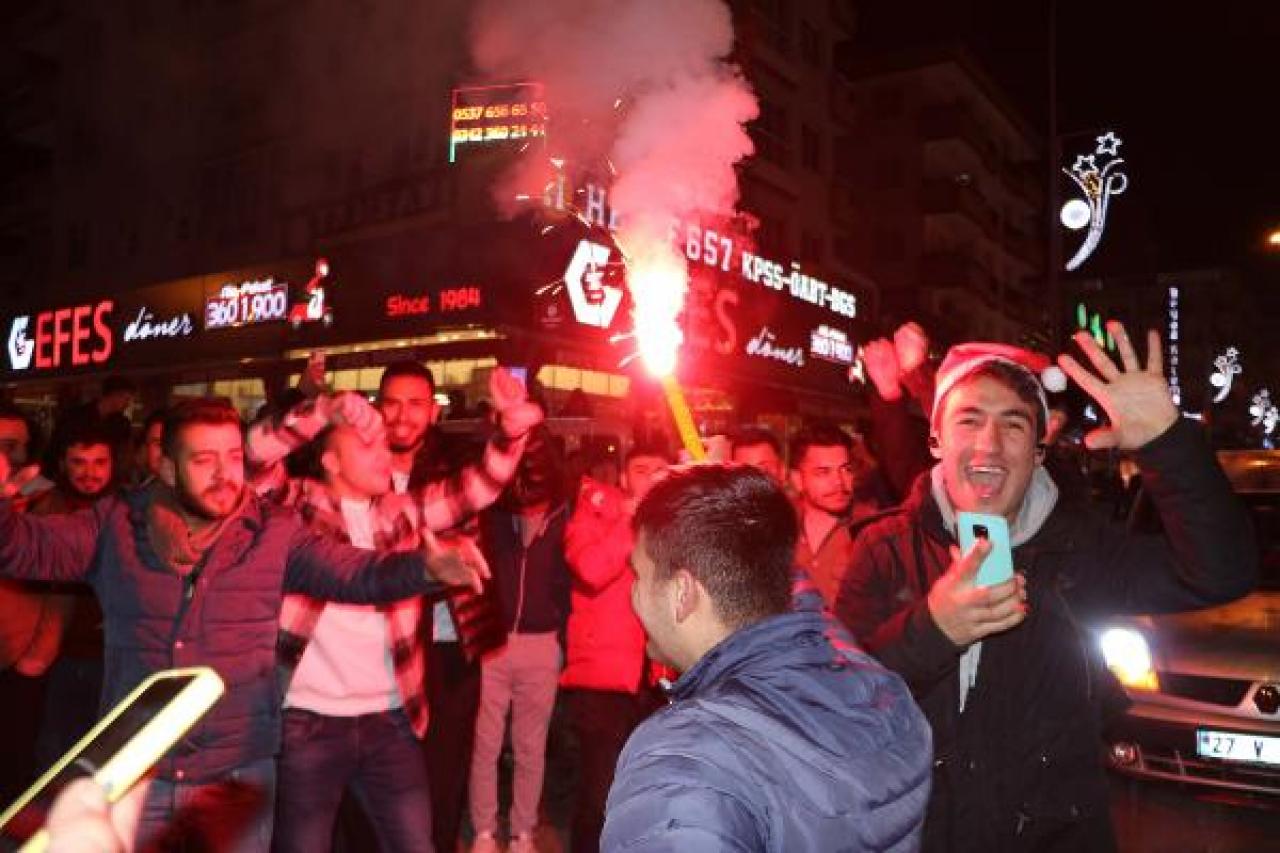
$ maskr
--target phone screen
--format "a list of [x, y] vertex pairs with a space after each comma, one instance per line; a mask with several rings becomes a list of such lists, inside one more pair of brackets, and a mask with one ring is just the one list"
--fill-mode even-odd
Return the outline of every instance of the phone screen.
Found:
[[5, 836], [25, 838], [35, 833], [43, 824], [54, 799], [71, 782], [80, 778], [94, 776], [102, 766], [118, 753], [162, 710], [199, 676], [197, 672], [155, 680], [117, 715], [101, 722], [89, 733], [93, 736], [87, 742], [83, 739], [54, 766], [62, 766], [33, 796], [28, 792], [16, 810], [11, 807], [4, 820], [0, 820], [0, 828]]

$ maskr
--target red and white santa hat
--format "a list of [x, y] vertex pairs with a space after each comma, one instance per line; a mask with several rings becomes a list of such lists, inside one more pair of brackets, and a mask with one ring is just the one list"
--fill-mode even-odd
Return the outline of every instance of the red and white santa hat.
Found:
[[984, 365], [994, 362], [1002, 362], [1022, 370], [1035, 381], [1045, 423], [1047, 423], [1049, 410], [1046, 392], [1058, 393], [1066, 389], [1068, 380], [1062, 370], [1046, 355], [1011, 345], [985, 342], [971, 342], [953, 346], [947, 353], [936, 375], [932, 419], [935, 425], [944, 398], [953, 388]]

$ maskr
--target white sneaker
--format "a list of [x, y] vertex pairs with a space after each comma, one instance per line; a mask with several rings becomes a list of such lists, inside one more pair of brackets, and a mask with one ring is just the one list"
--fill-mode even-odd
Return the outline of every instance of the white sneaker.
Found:
[[500, 853], [501, 848], [492, 832], [481, 832], [476, 835], [470, 848], [471, 853]]
[[539, 853], [535, 840], [534, 834], [530, 832], [528, 833], [522, 833], [512, 838], [508, 849], [508, 853]]

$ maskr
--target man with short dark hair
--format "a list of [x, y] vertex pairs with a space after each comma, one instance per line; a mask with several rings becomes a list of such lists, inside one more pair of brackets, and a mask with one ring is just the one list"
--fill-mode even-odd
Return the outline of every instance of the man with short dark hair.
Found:
[[928, 791], [931, 758], [929, 730], [901, 680], [858, 651], [828, 639], [835, 626], [820, 610], [791, 608], [792, 565], [798, 525], [789, 500], [765, 474], [746, 466], [704, 465], [672, 473], [652, 489], [635, 512], [633, 607], [645, 627], [650, 655], [684, 673], [669, 691], [671, 703], [640, 725], [622, 753], [610, 795], [601, 848], [608, 851], [708, 850], [799, 851], [803, 850], [908, 851], [917, 845]]
[[859, 491], [872, 472], [872, 463], [866, 452], [841, 428], [829, 422], [815, 422], [801, 429], [792, 439], [790, 449], [790, 481], [796, 495], [796, 504], [800, 525], [795, 561], [814, 583], [829, 608], [833, 607], [843, 574], [849, 563], [852, 542], [851, 525], [879, 510], [878, 504], [860, 496]]
[[[1106, 779], [1099, 759], [1100, 721], [1107, 697], [1105, 665], [1087, 628], [1116, 613], [1186, 610], [1232, 600], [1251, 588], [1258, 557], [1248, 518], [1193, 422], [1183, 419], [1168, 395], [1157, 334], [1150, 332], [1147, 364], [1141, 365], [1122, 325], [1110, 323], [1121, 363], [1117, 366], [1085, 332], [1075, 337], [1097, 376], [1064, 354], [1054, 368], [1045, 356], [1002, 344], [972, 343], [954, 346], [938, 370], [929, 445], [937, 465], [918, 478], [906, 503], [860, 530], [835, 611], [870, 652], [905, 678], [931, 723], [937, 760], [924, 842], [926, 851], [1114, 850]], [[1048, 409], [1046, 391], [1064, 387], [1063, 370], [1105, 410], [1110, 424], [1086, 436], [1088, 447], [1134, 450], [1169, 536], [1134, 535], [1086, 507], [1059, 498], [1059, 489], [1043, 467]], [[966, 555], [957, 551], [957, 519], [960, 512], [988, 513], [1006, 519], [1017, 576], [995, 586], [976, 586], [977, 570], [992, 546], [981, 539]]]
[[[45, 625], [57, 635], [57, 658], [48, 671], [43, 718], [37, 744], [37, 760], [46, 766], [52, 764], [95, 723], [103, 675], [102, 615], [97, 599], [88, 585], [70, 584], [45, 590]], [[66, 444], [59, 455], [55, 486], [31, 501], [28, 511], [36, 516], [65, 515], [89, 507], [115, 489], [115, 471], [111, 436], [101, 422], [91, 420], [72, 424], [65, 434]]]
[[[421, 850], [432, 846], [430, 790], [419, 739], [426, 733], [429, 717], [424, 686], [427, 670], [422, 630], [423, 602], [418, 597], [379, 607], [327, 603], [299, 595], [288, 595], [281, 616], [280, 660], [285, 691], [284, 740], [280, 762], [276, 850], [327, 850], [344, 788], [352, 792], [362, 805], [384, 850]], [[251, 427], [246, 445], [260, 485], [269, 485], [274, 500], [299, 508], [311, 526], [363, 548], [418, 549], [422, 540], [454, 527], [495, 500], [516, 470], [526, 438], [497, 431], [490, 437], [480, 463], [406, 493], [392, 493], [391, 455], [381, 414], [359, 393], [320, 394], [277, 417], [260, 420]], [[526, 431], [527, 423], [541, 419], [541, 411], [527, 401], [522, 385], [501, 368], [491, 375], [491, 393], [500, 403], [507, 427]], [[306, 448], [314, 465], [307, 477], [281, 480], [286, 455]], [[497, 618], [490, 629], [501, 636], [506, 632]]]
[[752, 465], [763, 471], [780, 485], [784, 485], [784, 468], [782, 456], [782, 445], [773, 433], [763, 428], [754, 426], [747, 426], [739, 429], [731, 437], [731, 461], [739, 463]]
[[[462, 822], [481, 688], [481, 658], [501, 648], [506, 633], [490, 629], [501, 617], [493, 597], [462, 591], [424, 613], [424, 630], [429, 638], [427, 700], [432, 717], [424, 742], [431, 797], [435, 846], [440, 850], [452, 850], [456, 845]], [[377, 405], [383, 415], [392, 456], [393, 489], [398, 493], [419, 489], [447, 474], [451, 466], [440, 446], [435, 426], [441, 411], [435, 399], [436, 385], [431, 370], [415, 360], [402, 360], [388, 364], [380, 380]], [[500, 431], [513, 428], [521, 434], [530, 424], [498, 424]], [[517, 413], [502, 413], [503, 403], [497, 399], [500, 421]]]
[[[284, 591], [355, 603], [376, 603], [440, 591], [443, 585], [466, 584], [478, 588], [483, 568], [465, 562], [457, 553], [370, 553], [308, 531], [297, 514], [270, 507], [245, 489], [242, 424], [227, 400], [199, 399], [178, 404], [167, 413], [164, 426], [164, 458], [159, 482], [108, 498], [72, 515], [36, 518], [15, 513], [8, 500], [22, 484], [0, 457], [0, 572], [12, 578], [91, 583], [103, 607], [106, 642], [106, 677], [102, 706], [112, 707], [151, 673], [170, 667], [208, 665], [220, 672], [228, 692], [159, 766], [144, 807], [137, 838], [141, 846], [176, 844], [169, 831], [219, 850], [265, 851], [270, 843], [276, 755], [280, 739], [280, 707], [275, 666], [277, 622]], [[176, 814], [185, 816], [181, 825], [169, 826]]]
[[140, 485], [148, 482], [160, 474], [163, 456], [163, 427], [165, 412], [162, 408], [150, 414], [145, 420], [139, 437], [134, 460], [134, 482]]

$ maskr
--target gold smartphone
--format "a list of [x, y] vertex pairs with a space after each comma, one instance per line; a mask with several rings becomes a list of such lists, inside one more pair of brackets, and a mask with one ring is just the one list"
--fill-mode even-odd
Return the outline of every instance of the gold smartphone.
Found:
[[221, 697], [226, 687], [215, 671], [207, 666], [160, 671], [150, 676], [117, 705], [0, 816], [0, 832], [16, 838], [31, 837], [22, 851], [41, 851], [47, 843], [47, 835], [41, 829], [55, 798], [65, 786], [78, 778], [89, 777], [102, 787], [110, 804], [119, 801]]

